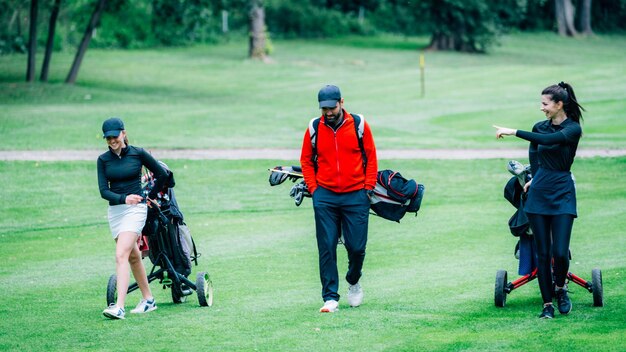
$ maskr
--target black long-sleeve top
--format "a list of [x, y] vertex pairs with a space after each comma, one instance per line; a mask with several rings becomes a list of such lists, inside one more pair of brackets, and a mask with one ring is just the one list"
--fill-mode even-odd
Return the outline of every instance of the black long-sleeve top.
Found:
[[531, 171], [534, 176], [539, 167], [551, 170], [560, 171], [569, 171], [574, 160], [576, 154], [578, 143], [582, 134], [582, 129], [580, 124], [570, 119], [566, 119], [559, 125], [553, 125], [550, 120], [540, 121], [533, 126], [532, 132], [517, 130], [516, 136], [530, 142], [529, 151], [529, 158], [531, 166]]
[[125, 204], [126, 196], [130, 194], [140, 195], [146, 197], [142, 194], [141, 181], [141, 172], [142, 166], [145, 166], [153, 173], [156, 180], [155, 185], [148, 196], [152, 199], [156, 198], [158, 192], [162, 187], [167, 178], [166, 172], [152, 156], [142, 148], [132, 146], [128, 146], [122, 149], [120, 157], [110, 150], [99, 156], [97, 161], [98, 183], [101, 197], [109, 201], [109, 205], [114, 205]]

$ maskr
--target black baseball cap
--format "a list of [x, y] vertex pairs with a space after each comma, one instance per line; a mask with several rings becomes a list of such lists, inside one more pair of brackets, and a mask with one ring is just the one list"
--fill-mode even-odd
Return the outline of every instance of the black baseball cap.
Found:
[[122, 130], [125, 130], [123, 121], [120, 118], [114, 117], [108, 119], [103, 123], [102, 128], [103, 134], [103, 138], [112, 137], [118, 137]]
[[319, 91], [318, 96], [319, 108], [335, 108], [337, 103], [337, 102], [341, 100], [341, 94], [340, 90], [337, 86], [331, 85], [327, 85]]

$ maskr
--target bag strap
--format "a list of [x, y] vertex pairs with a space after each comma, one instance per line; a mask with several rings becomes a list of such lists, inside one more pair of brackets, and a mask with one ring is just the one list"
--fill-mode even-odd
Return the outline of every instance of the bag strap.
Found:
[[[362, 157], [363, 165], [363, 169], [364, 173], [366, 172], [367, 162], [367, 157], [365, 151], [363, 140], [364, 131], [365, 127], [365, 120], [362, 114], [351, 114], [353, 118], [354, 122], [355, 131], [357, 138]], [[317, 170], [317, 150], [316, 145], [317, 135], [321, 118], [317, 117], [310, 120], [308, 128], [309, 132], [312, 149], [312, 162]]]
[[363, 139], [365, 124], [365, 120], [363, 116], [359, 114], [353, 114], [354, 123], [357, 137], [359, 146], [361, 152], [363, 165], [363, 170], [365, 174], [366, 172], [367, 162], [367, 158], [364, 147]]

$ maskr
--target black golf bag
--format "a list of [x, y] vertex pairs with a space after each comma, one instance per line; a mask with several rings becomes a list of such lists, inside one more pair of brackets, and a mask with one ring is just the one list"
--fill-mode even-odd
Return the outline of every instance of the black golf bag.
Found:
[[[155, 265], [159, 265], [158, 257], [161, 252], [165, 253], [176, 271], [180, 274], [186, 277], [191, 273], [192, 260], [197, 266], [197, 251], [190, 233], [184, 221], [184, 217], [177, 203], [173, 188], [175, 184], [173, 173], [164, 163], [161, 163], [168, 175], [168, 179], [164, 185], [164, 188], [159, 192], [155, 201], [159, 204], [158, 208], [154, 205], [149, 209], [145, 227], [142, 231], [142, 235], [148, 239], [149, 255], [151, 262]], [[144, 193], [148, 194], [151, 186], [154, 184], [154, 179], [148, 178]]]
[[[373, 212], [372, 214], [392, 221], [399, 222], [407, 212], [415, 213], [416, 216], [420, 208], [425, 189], [424, 185], [418, 183], [412, 179], [406, 179], [398, 172], [390, 170], [382, 170], [377, 172], [377, 180], [374, 191], [370, 198], [370, 208]], [[270, 171], [269, 182], [272, 187], [280, 184], [289, 179], [294, 183], [303, 178], [301, 166], [277, 166], [268, 170]], [[300, 205], [304, 197], [311, 197], [305, 182], [302, 180], [293, 186], [290, 192], [290, 196], [294, 199], [296, 206]]]

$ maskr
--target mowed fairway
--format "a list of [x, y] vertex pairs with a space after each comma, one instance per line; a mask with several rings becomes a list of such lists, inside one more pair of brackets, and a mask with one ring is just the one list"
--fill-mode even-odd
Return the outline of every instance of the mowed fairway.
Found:
[[[318, 314], [321, 303], [313, 214], [310, 198], [297, 208], [288, 194], [292, 183], [269, 187], [267, 167], [297, 164], [297, 160], [275, 160], [269, 152], [266, 160], [165, 160], [176, 175], [176, 196], [202, 256], [193, 272], [208, 271], [216, 288], [213, 308], [199, 307], [194, 293], [184, 304], [171, 304], [170, 292], [154, 281], [151, 285], [160, 309], [145, 316], [127, 315], [126, 321], [111, 321], [103, 317], [107, 279], [115, 271], [114, 248], [106, 218], [107, 203], [98, 194], [95, 161], [66, 162], [0, 161], [0, 259], [0, 298], [0, 350], [41, 351], [125, 350], [192, 351], [421, 351], [425, 350], [478, 351], [624, 351], [626, 340], [626, 181], [626, 158], [577, 158], [572, 171], [576, 174], [579, 212], [573, 231], [571, 271], [589, 281], [594, 267], [602, 269], [605, 307], [592, 307], [593, 296], [578, 285], [570, 285], [573, 311], [548, 322], [536, 318], [542, 305], [536, 281], [509, 294], [506, 308], [494, 307], [495, 271], [508, 270], [510, 280], [517, 278], [517, 261], [512, 254], [516, 242], [506, 223], [515, 210], [502, 196], [507, 179], [506, 159], [472, 160], [380, 160], [379, 169], [391, 168], [426, 185], [426, 194], [418, 217], [407, 216], [398, 224], [372, 216], [363, 279], [366, 300], [360, 308], [349, 308], [343, 299], [337, 314]], [[586, 112], [580, 149], [626, 149], [626, 90], [626, 36], [611, 36], [566, 40], [547, 33], [509, 36], [489, 56], [427, 52], [427, 97], [419, 98], [418, 48], [427, 38], [355, 38], [321, 41], [276, 41], [273, 64], [246, 61], [245, 41], [235, 41], [217, 46], [139, 51], [89, 50], [75, 86], [62, 85], [73, 53], [54, 54], [50, 84], [23, 84], [26, 56], [0, 56], [0, 150], [106, 150], [99, 128], [106, 117], [121, 116], [126, 122], [131, 143], [148, 148], [299, 148], [308, 120], [317, 114], [316, 92], [322, 84], [332, 82], [342, 87], [348, 110], [364, 113], [373, 130], [378, 149], [445, 148], [526, 148], [528, 143], [511, 138], [496, 142], [492, 123], [527, 129], [543, 117], [539, 110], [539, 93], [546, 86], [563, 80], [571, 82]], [[338, 247], [341, 277], [347, 268], [345, 249]], [[139, 301], [138, 291], [128, 296], [127, 311]], [[348, 285], [340, 283], [340, 294], [345, 294]]]
[[[128, 315], [126, 321], [111, 321], [103, 317], [107, 279], [114, 271], [114, 245], [107, 228], [105, 202], [98, 199], [93, 162], [60, 163], [2, 162], [0, 176], [11, 181], [3, 190], [2, 214], [0, 236], [0, 257], [4, 258], [0, 273], [3, 296], [0, 347], [4, 350], [251, 350], [276, 351], [309, 350], [542, 350], [548, 348], [582, 351], [620, 350], [626, 341], [624, 336], [626, 258], [623, 230], [626, 225], [626, 194], [622, 180], [626, 159], [579, 159], [574, 170], [578, 180], [580, 218], [576, 221], [573, 234], [571, 271], [590, 281], [593, 267], [603, 269], [605, 308], [592, 307], [592, 295], [577, 285], [570, 285], [574, 307], [570, 315], [543, 322], [536, 318], [542, 306], [536, 281], [509, 294], [506, 308], [494, 307], [494, 282], [497, 269], [508, 270], [510, 280], [517, 277], [517, 262], [512, 255], [516, 240], [508, 231], [507, 221], [514, 210], [502, 196], [502, 187], [508, 179], [504, 160], [460, 161], [383, 161], [380, 166], [397, 168], [428, 186], [422, 209], [416, 218], [406, 216], [399, 225], [372, 216], [364, 276], [365, 302], [360, 308], [349, 308], [342, 300], [338, 314], [318, 314], [321, 303], [312, 207], [308, 198], [297, 208], [288, 196], [290, 183], [270, 188], [266, 169], [274, 161], [167, 161], [176, 172], [178, 200], [202, 255], [194, 272], [209, 271], [215, 286], [215, 305], [210, 308], [199, 307], [195, 294], [184, 304], [172, 305], [169, 290], [162, 290], [156, 282], [151, 285], [160, 309], [145, 316]], [[346, 270], [345, 250], [338, 248], [341, 272]], [[129, 295], [128, 306], [134, 305], [140, 298], [138, 291]], [[339, 290], [344, 294], [348, 287], [342, 282]]]
[[104, 147], [98, 132], [102, 121], [112, 115], [123, 116], [132, 142], [140, 146], [157, 148], [296, 148], [300, 146], [307, 122], [319, 113], [316, 93], [323, 84], [334, 83], [341, 87], [348, 111], [364, 114], [374, 130], [377, 145], [382, 148], [525, 148], [524, 142], [502, 144], [494, 139], [492, 124], [527, 129], [545, 116], [539, 111], [541, 89], [564, 80], [572, 84], [580, 101], [587, 110], [582, 148], [626, 148], [626, 64], [626, 36], [604, 36], [568, 40], [551, 34], [527, 34], [503, 38], [502, 45], [488, 55], [426, 52], [425, 97], [420, 98], [419, 49], [427, 43], [427, 38], [351, 38], [322, 41], [277, 41], [273, 64], [248, 61], [245, 41], [234, 41], [224, 45], [174, 49], [125, 51], [89, 49], [75, 87], [62, 84], [73, 59], [72, 53], [54, 53], [49, 85], [24, 83], [26, 56], [0, 56], [0, 108], [0, 150], [41, 149], [98, 149]]

